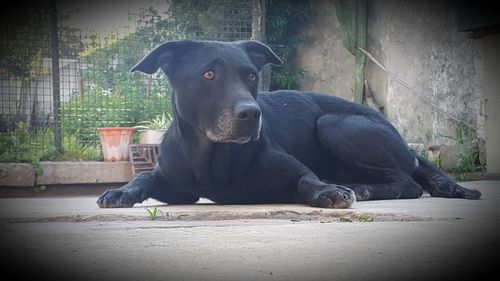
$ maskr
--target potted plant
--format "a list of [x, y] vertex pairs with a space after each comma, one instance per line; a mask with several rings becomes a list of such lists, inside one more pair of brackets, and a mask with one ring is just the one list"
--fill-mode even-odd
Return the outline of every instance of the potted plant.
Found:
[[104, 127], [102, 128], [98, 128], [99, 133], [103, 151], [104, 161], [108, 161], [112, 162], [119, 161], [128, 161], [129, 157], [128, 149], [129, 145], [133, 143], [134, 128], [122, 127]]
[[140, 122], [141, 125], [133, 127], [138, 129], [139, 135], [139, 144], [159, 144], [170, 123], [172, 119], [171, 115], [167, 113], [163, 113], [161, 116], [157, 116], [151, 120]]

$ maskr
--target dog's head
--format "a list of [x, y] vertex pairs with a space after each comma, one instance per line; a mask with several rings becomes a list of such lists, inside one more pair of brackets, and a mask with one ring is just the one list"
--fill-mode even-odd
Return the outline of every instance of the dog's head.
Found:
[[282, 65], [281, 61], [271, 49], [265, 45], [256, 41], [242, 41], [227, 43], [223, 42], [183, 40], [165, 43], [156, 48], [131, 69], [150, 74], [162, 69], [174, 90], [174, 102], [175, 110], [181, 119], [200, 131], [204, 132], [209, 139], [215, 142], [232, 142], [242, 144], [259, 138], [262, 121], [261, 116], [261, 109], [256, 101], [259, 72], [265, 64]]

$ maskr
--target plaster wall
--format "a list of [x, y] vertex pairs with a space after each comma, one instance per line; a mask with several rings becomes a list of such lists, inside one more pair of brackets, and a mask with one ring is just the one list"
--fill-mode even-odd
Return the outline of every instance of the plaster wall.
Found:
[[335, 9], [333, 1], [313, 1], [313, 10], [314, 14], [310, 23], [303, 28], [301, 34], [305, 43], [299, 48], [296, 63], [307, 72], [300, 82], [300, 86], [302, 90], [310, 90], [342, 97], [353, 101], [353, 93], [355, 77], [355, 71], [354, 58], [343, 45], [343, 37], [341, 29], [335, 14]]
[[[447, 113], [461, 119], [465, 118], [476, 127], [480, 145], [484, 142], [485, 132], [483, 81], [483, 58], [479, 40], [473, 39], [466, 32], [458, 32], [456, 7], [454, 1], [415, 1], [405, 0], [399, 1], [373, 0], [368, 2], [368, 34], [367, 49], [389, 70]], [[352, 90], [354, 83], [354, 58], [343, 46], [340, 25], [336, 17], [333, 1], [317, 0], [312, 2], [315, 14], [312, 20], [302, 31], [305, 41], [299, 52], [298, 65], [308, 72], [300, 85], [301, 89], [323, 92], [353, 100]], [[396, 81], [390, 78], [372, 62], [368, 60], [365, 71], [368, 84], [378, 102], [385, 106], [387, 117], [400, 132], [407, 142], [423, 143], [428, 146], [457, 143], [451, 138], [457, 138], [457, 122], [449, 120]]]

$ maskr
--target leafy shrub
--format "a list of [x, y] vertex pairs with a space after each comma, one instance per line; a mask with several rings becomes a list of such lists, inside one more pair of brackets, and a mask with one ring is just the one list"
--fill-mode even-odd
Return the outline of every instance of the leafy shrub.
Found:
[[52, 160], [55, 156], [55, 148], [53, 144], [54, 135], [52, 129], [38, 129], [30, 131], [26, 122], [18, 122], [15, 129], [12, 132], [0, 133], [0, 162], [35, 162], [39, 160]]
[[40, 161], [64, 161], [87, 160], [103, 160], [100, 144], [85, 143], [80, 141], [73, 135], [69, 134], [65, 134], [62, 141], [63, 145], [63, 154], [59, 155], [56, 152], [54, 142], [54, 132], [52, 128], [47, 128], [32, 130], [30, 131], [26, 122], [18, 122], [14, 131], [4, 133], [0, 133], [0, 162], [18, 162], [37, 163]]
[[167, 129], [170, 124], [172, 119], [171, 115], [167, 113], [167, 114], [163, 113], [162, 116], [156, 116], [156, 117], [152, 119], [147, 121], [139, 122], [141, 125], [135, 126], [135, 128], [142, 129], [158, 130], [162, 130]]
[[282, 67], [273, 68], [271, 87], [272, 90], [281, 89], [298, 89], [298, 80], [305, 75], [305, 70], [299, 68], [294, 65], [293, 60], [296, 58], [298, 45], [303, 41], [298, 32], [301, 27], [309, 21], [312, 16], [312, 7], [310, 1], [296, 0], [270, 0], [267, 5], [266, 10], [266, 33], [267, 41], [273, 48], [283, 61]]

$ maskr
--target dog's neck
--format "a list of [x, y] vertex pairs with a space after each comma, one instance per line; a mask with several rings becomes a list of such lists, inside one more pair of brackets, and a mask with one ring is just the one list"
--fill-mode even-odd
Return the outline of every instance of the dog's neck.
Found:
[[182, 119], [178, 113], [173, 101], [173, 113], [174, 118], [172, 123], [177, 138], [182, 140], [178, 144], [187, 164], [195, 175], [198, 181], [203, 182], [212, 182], [215, 177], [220, 179], [228, 176], [232, 161], [229, 157], [234, 154], [228, 152], [234, 148], [235, 144], [227, 143], [216, 143], [210, 140], [206, 135], [204, 131], [197, 129], [189, 123]]
[[243, 150], [248, 147], [251, 148], [252, 144], [245, 144], [241, 145], [232, 143], [216, 143], [207, 138], [203, 131], [194, 128], [177, 115], [175, 115], [173, 123], [175, 127], [175, 132], [182, 141], [178, 143], [184, 157], [199, 182], [212, 183], [215, 181], [224, 181], [229, 178], [231, 167], [236, 159], [232, 157], [236, 153], [230, 152], [234, 150]]

